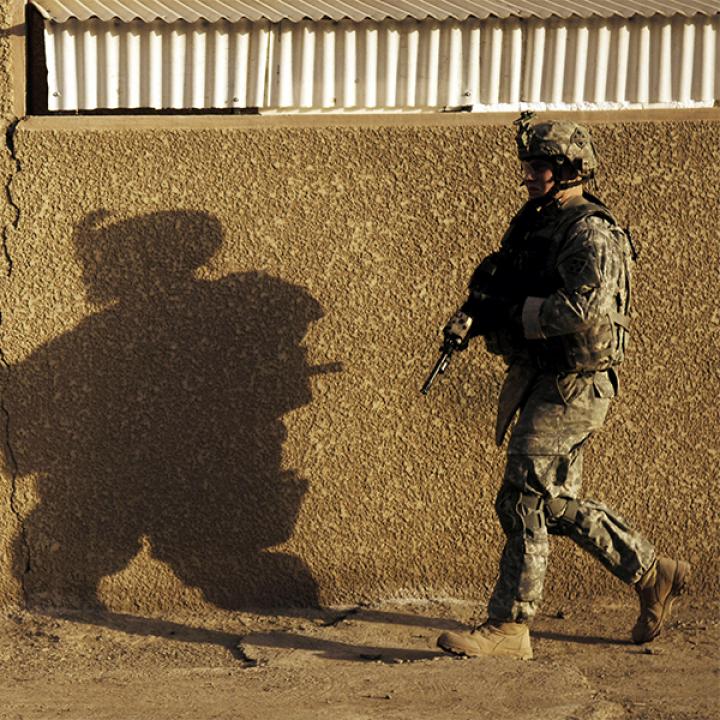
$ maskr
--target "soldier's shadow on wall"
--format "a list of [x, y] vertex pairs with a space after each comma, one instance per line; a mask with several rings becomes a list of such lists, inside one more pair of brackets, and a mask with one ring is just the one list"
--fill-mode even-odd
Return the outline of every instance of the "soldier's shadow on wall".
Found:
[[125, 568], [147, 537], [153, 557], [168, 564], [183, 583], [201, 589], [207, 599], [222, 608], [301, 605], [317, 605], [316, 585], [306, 565], [293, 555], [267, 549], [290, 538], [308, 483], [294, 472], [281, 469], [281, 452], [286, 433], [282, 415], [311, 401], [309, 366], [301, 343], [310, 323], [322, 317], [321, 307], [304, 288], [254, 271], [213, 280], [199, 280], [195, 272], [221, 248], [223, 230], [216, 218], [204, 212], [182, 211], [151, 214], [115, 223], [97, 212], [76, 227], [75, 246], [89, 299], [100, 308], [70, 331], [39, 348], [26, 360], [13, 368], [6, 400], [12, 423], [12, 443], [19, 476], [36, 474], [39, 502], [25, 522], [24, 536], [18, 540], [17, 563], [30, 604], [75, 607], [98, 606], [98, 581]]

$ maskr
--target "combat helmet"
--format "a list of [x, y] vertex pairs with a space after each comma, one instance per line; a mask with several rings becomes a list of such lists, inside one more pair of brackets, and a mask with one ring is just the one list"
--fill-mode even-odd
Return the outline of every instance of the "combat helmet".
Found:
[[598, 166], [597, 157], [587, 128], [571, 121], [549, 121], [533, 123], [535, 113], [526, 110], [514, 123], [517, 127], [516, 141], [518, 148], [518, 156], [521, 161], [542, 158], [551, 159], [554, 170], [569, 162], [581, 177], [576, 183], [562, 183], [563, 187], [592, 179]]

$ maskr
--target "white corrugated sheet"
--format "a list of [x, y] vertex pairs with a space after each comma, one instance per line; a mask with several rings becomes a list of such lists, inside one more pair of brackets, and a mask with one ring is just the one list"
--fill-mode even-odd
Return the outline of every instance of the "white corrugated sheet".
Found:
[[537, 17], [545, 19], [555, 16], [562, 18], [619, 17], [627, 18], [637, 15], [647, 17], [657, 14], [666, 16], [703, 14], [712, 15], [720, 12], [718, 0], [433, 0], [406, 1], [402, 0], [264, 0], [260, 2], [245, 2], [241, 0], [32, 0], [46, 18], [64, 22], [71, 18], [86, 20], [93, 16], [103, 20], [119, 19], [128, 22], [136, 18], [149, 22], [159, 18], [169, 23], [181, 20], [195, 22], [203, 19], [213, 23], [222, 20], [237, 22], [241, 20], [280, 22], [285, 19], [298, 22], [304, 19], [319, 20], [325, 19], [340, 20], [347, 18], [357, 22], [368, 19], [376, 21], [431, 18], [437, 20], [479, 18]]
[[474, 110], [512, 110], [524, 104], [542, 109], [712, 105], [720, 96], [720, 15], [664, 18], [541, 20], [394, 21], [248, 22], [197, 23], [70, 21], [65, 23], [45, 22], [50, 111], [149, 107], [159, 109], [257, 107], [264, 111], [364, 111], [433, 110], [444, 107], [473, 106]]

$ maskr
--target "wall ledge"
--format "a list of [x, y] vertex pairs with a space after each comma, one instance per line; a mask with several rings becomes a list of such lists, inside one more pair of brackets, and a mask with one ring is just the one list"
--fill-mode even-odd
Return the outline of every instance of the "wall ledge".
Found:
[[[518, 113], [503, 113], [364, 114], [276, 115], [257, 116], [239, 115], [126, 115], [28, 116], [22, 120], [22, 130], [177, 130], [249, 129], [256, 130], [276, 128], [379, 127], [445, 127], [502, 126], [511, 125]], [[656, 122], [720, 121], [720, 108], [588, 111], [541, 112], [539, 118], [569, 119], [589, 124], [602, 123], [633, 123]]]

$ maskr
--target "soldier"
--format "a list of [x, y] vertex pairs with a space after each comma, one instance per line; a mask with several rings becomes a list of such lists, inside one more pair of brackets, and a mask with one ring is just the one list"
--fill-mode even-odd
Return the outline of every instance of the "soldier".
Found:
[[631, 635], [636, 644], [656, 638], [675, 598], [684, 588], [690, 570], [689, 563], [656, 556], [653, 546], [612, 510], [598, 501], [580, 498], [583, 446], [602, 425], [618, 386], [617, 368], [624, 358], [629, 329], [630, 271], [635, 252], [628, 234], [620, 229], [610, 210], [584, 188], [598, 165], [588, 129], [571, 122], [532, 122], [534, 114], [524, 112], [516, 122], [518, 153], [529, 199], [512, 221], [497, 251], [486, 258], [471, 276], [468, 299], [445, 326], [445, 338], [462, 350], [472, 336], [483, 336], [489, 351], [503, 356], [509, 369], [498, 402], [496, 440], [499, 446], [518, 410], [519, 415], [510, 435], [505, 473], [495, 506], [506, 537], [498, 579], [488, 606], [488, 621], [471, 633], [442, 633], [437, 644], [450, 653], [469, 656], [507, 655], [528, 660], [532, 655], [528, 625], [540, 604], [548, 554], [548, 534], [567, 536], [600, 561], [616, 577], [636, 588], [641, 610]]

